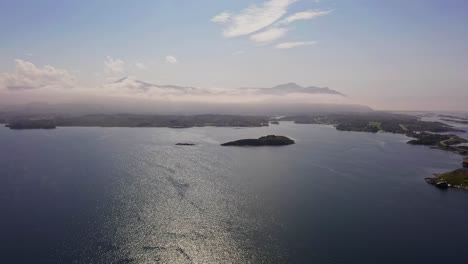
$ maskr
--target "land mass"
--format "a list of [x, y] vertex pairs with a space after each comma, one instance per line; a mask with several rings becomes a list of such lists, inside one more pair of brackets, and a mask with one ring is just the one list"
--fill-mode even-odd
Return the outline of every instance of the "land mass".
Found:
[[461, 168], [453, 171], [441, 174], [435, 174], [435, 177], [431, 178], [425, 178], [426, 182], [440, 188], [456, 188], [468, 190], [468, 168]]
[[337, 130], [344, 131], [369, 132], [387, 132], [405, 134], [409, 132], [421, 132], [425, 131], [438, 133], [439, 132], [463, 132], [463, 131], [441, 122], [423, 121], [415, 116], [385, 112], [374, 112], [370, 113], [339, 113], [304, 115], [289, 116], [281, 118], [280, 121], [293, 121], [298, 124], [323, 124], [334, 125]]
[[7, 123], [6, 127], [8, 127], [11, 129], [17, 130], [28, 129], [55, 129], [56, 127], [55, 122], [52, 120], [15, 120], [15, 121]]
[[243, 139], [235, 141], [228, 142], [220, 145], [225, 146], [281, 146], [295, 144], [295, 141], [289, 138], [284, 136], [268, 135], [269, 136], [264, 136], [257, 139]]
[[61, 116], [44, 117], [38, 122], [37, 117], [14, 119], [6, 120], [7, 126], [13, 129], [49, 128], [60, 127], [157, 127], [184, 128], [210, 126], [223, 127], [255, 127], [268, 126], [269, 121], [268, 117], [260, 116], [221, 115], [212, 114], [198, 115], [148, 115], [126, 114], [115, 114], [111, 115], [103, 114], [93, 114], [95, 115], [73, 116], [69, 117]]

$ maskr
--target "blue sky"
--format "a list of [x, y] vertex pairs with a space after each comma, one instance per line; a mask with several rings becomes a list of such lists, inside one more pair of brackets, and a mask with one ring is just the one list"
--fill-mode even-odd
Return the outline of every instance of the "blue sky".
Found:
[[[396, 108], [401, 109], [426, 108], [446, 94], [448, 104], [442, 108], [463, 108], [463, 100], [468, 101], [468, 15], [468, 1], [438, 1], [430, 0], [394, 1], [272, 0], [277, 4], [285, 5], [278, 12], [285, 11], [283, 15], [272, 23], [256, 21], [265, 26], [250, 33], [227, 37], [226, 32], [234, 22], [212, 22], [213, 18], [227, 11], [233, 20], [254, 4], [261, 9], [268, 0], [196, 1], [181, 0], [139, 1], [45, 1], [1, 0], [0, 5], [0, 71], [19, 82], [18, 76], [14, 76], [16, 59], [31, 63], [39, 69], [47, 65], [65, 71], [72, 76], [79, 87], [86, 87], [88, 92], [113, 78], [130, 76], [146, 82], [216, 88], [252, 87], [270, 87], [281, 83], [296, 82], [302, 85], [326, 86], [347, 94], [357, 102], [370, 105], [375, 108]], [[299, 19], [289, 23], [281, 21], [302, 12], [329, 12], [310, 19]], [[237, 25], [236, 30], [256, 30], [253, 25]], [[281, 43], [297, 43], [296, 47], [281, 50]], [[118, 67], [111, 71], [106, 64]], [[267, 31], [256, 38], [252, 36]], [[257, 41], [265, 38], [270, 41]]]

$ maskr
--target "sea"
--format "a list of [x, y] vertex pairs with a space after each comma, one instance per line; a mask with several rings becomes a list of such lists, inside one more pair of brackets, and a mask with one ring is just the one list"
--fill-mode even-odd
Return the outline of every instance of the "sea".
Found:
[[[299, 124], [282, 122], [268, 127], [244, 128], [198, 127], [183, 129], [159, 128], [128, 128], [62, 127], [52, 130], [12, 130], [0, 126], [0, 263], [361, 263], [467, 263], [466, 251], [468, 235], [468, 191], [454, 189], [442, 190], [426, 183], [424, 178], [461, 167], [462, 156], [450, 152], [405, 144], [410, 138], [400, 134], [348, 132], [338, 131], [332, 126]], [[222, 147], [221, 143], [238, 139], [253, 138], [271, 134], [288, 136], [296, 141], [294, 145], [275, 147]], [[177, 146], [176, 143], [194, 143], [194, 146]]]

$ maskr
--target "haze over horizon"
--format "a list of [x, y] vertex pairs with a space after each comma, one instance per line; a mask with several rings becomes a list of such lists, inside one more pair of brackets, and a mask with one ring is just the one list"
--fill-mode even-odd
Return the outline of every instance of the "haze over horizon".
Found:
[[463, 1], [409, 1], [259, 0], [216, 1], [140, 1], [136, 3], [125, 1], [82, 1], [78, 2], [46, 1], [19, 1], [7, 0], [0, 3], [0, 33], [6, 41], [0, 42], [0, 104], [7, 105], [35, 102], [56, 103], [95, 103], [150, 101], [182, 106], [192, 104], [261, 104], [265, 105], [292, 104], [352, 104], [365, 105], [378, 110], [447, 110], [468, 111], [468, 55], [467, 3]]

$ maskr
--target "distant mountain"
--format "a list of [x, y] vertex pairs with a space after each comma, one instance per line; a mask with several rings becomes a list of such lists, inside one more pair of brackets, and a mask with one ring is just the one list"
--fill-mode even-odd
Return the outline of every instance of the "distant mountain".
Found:
[[305, 87], [299, 85], [295, 83], [287, 83], [285, 84], [278, 85], [271, 88], [241, 88], [244, 89], [249, 90], [258, 94], [277, 95], [283, 95], [295, 93], [312, 94], [325, 94], [345, 96], [344, 94], [339, 92], [335, 90], [330, 89], [327, 87], [322, 88], [313, 86]]
[[204, 92], [200, 89], [193, 87], [185, 87], [173, 85], [163, 85], [153, 84], [127, 77], [124, 77], [112, 83], [116, 84], [120, 84], [124, 85], [128, 84], [128, 87], [144, 91], [147, 91], [153, 88], [157, 89], [170, 90], [174, 90], [184, 92], [198, 93], [202, 93]]
[[[295, 83], [287, 83], [268, 88], [242, 88], [224, 91], [225, 94], [244, 92], [252, 93], [260, 95], [284, 95], [297, 93], [308, 94], [323, 94], [345, 96], [344, 94], [326, 87], [314, 87], [316, 86], [303, 87]], [[127, 77], [114, 81], [114, 84], [121, 84], [131, 89], [135, 89], [147, 92], [151, 89], [157, 89], [169, 91], [179, 92], [190, 94], [213, 94], [209, 90], [192, 87], [187, 87], [172, 85], [161, 85], [153, 84]], [[218, 93], [224, 93], [218, 91]]]

